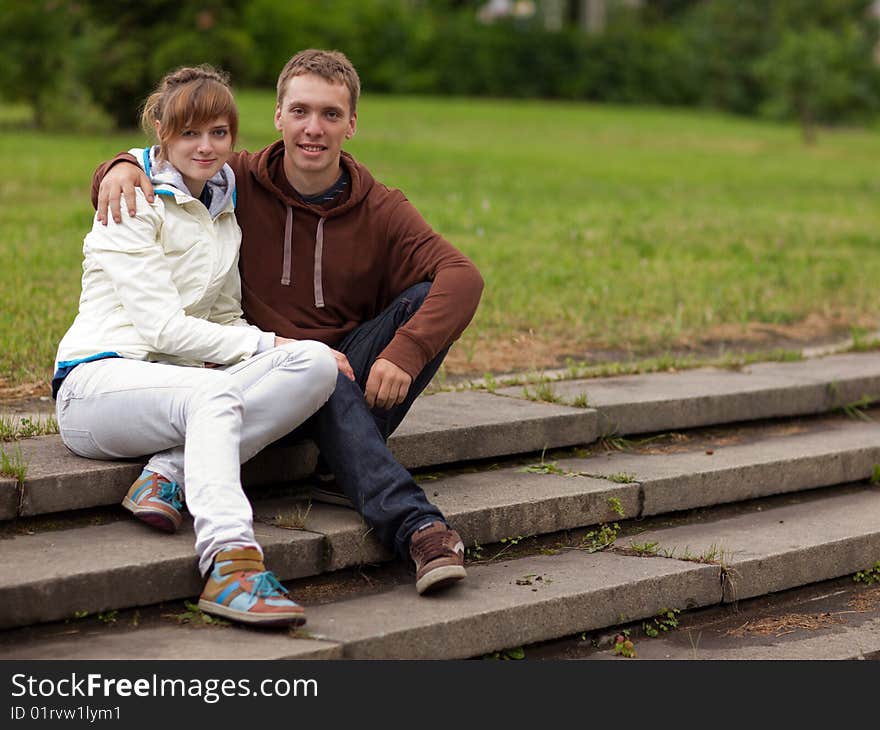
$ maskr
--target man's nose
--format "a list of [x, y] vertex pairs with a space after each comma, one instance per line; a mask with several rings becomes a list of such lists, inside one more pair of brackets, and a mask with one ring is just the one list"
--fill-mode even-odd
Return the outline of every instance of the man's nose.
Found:
[[320, 118], [318, 114], [312, 114], [307, 117], [305, 131], [308, 134], [313, 136], [323, 134], [323, 129], [320, 122]]

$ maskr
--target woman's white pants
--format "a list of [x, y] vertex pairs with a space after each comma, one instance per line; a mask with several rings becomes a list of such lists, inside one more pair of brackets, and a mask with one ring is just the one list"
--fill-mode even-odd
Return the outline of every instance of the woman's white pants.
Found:
[[211, 369], [179, 366], [118, 358], [101, 360], [78, 365], [65, 380], [57, 396], [56, 413], [62, 440], [71, 451], [86, 458], [104, 459], [127, 458], [154, 454], [145, 467], [179, 483], [184, 489], [187, 506], [194, 519], [195, 546], [202, 575], [210, 570], [214, 556], [223, 549], [258, 545], [254, 537], [252, 511], [240, 483], [240, 466], [269, 444], [296, 428], [326, 402], [335, 387], [338, 369], [329, 347], [315, 341], [297, 341], [263, 352], [233, 366]]

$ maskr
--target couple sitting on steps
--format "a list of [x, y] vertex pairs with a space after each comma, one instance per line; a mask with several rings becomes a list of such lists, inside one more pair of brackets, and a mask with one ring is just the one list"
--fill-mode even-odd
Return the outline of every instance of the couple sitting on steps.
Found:
[[255, 153], [234, 152], [239, 116], [225, 75], [209, 67], [181, 68], [167, 75], [147, 101], [141, 123], [157, 144], [123, 153], [97, 169], [93, 183], [94, 224], [84, 240], [82, 291], [77, 317], [57, 348], [53, 388], [61, 437], [70, 451], [90, 459], [151, 456], [122, 505], [153, 528], [171, 533], [179, 527], [184, 500], [192, 516], [200, 571], [207, 581], [198, 606], [206, 612], [254, 625], [303, 625], [306, 615], [264, 563], [253, 529], [251, 507], [240, 486], [240, 465], [277, 439], [313, 438], [320, 451], [316, 499], [351, 502], [385, 545], [415, 563], [417, 592], [435, 591], [465, 577], [463, 542], [385, 444], [475, 313], [484, 283], [472, 262], [434, 231], [400, 191], [385, 187], [341, 147], [356, 133], [359, 77], [348, 59], [339, 52], [306, 50], [292, 57], [279, 74], [274, 122], [282, 139]]

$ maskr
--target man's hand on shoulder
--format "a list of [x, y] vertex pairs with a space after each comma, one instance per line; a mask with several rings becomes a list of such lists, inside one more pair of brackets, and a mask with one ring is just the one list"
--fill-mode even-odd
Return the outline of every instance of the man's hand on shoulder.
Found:
[[365, 394], [367, 405], [371, 408], [389, 409], [401, 403], [406, 397], [412, 382], [412, 377], [402, 369], [388, 360], [380, 358], [375, 361], [370, 371], [366, 385]]
[[98, 194], [97, 209], [97, 219], [105, 226], [108, 222], [108, 206], [114, 222], [121, 223], [121, 212], [120, 199], [124, 196], [130, 217], [136, 215], [136, 206], [135, 187], [141, 187], [148, 201], [153, 203], [154, 197], [153, 186], [144, 171], [137, 164], [122, 161], [117, 163], [108, 171], [101, 181]]

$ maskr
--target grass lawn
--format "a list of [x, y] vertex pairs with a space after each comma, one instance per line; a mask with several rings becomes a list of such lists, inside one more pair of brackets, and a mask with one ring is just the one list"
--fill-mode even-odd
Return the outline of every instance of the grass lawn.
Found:
[[[366, 96], [360, 105], [360, 130], [348, 148], [386, 184], [402, 188], [430, 223], [476, 262], [487, 284], [480, 311], [448, 360], [450, 373], [550, 366], [566, 356], [588, 361], [603, 352], [646, 354], [722, 342], [740, 346], [759, 338], [819, 337], [854, 326], [876, 327], [880, 294], [874, 284], [880, 280], [879, 136], [871, 130], [826, 131], [814, 147], [804, 147], [797, 129], [703, 112], [558, 103]], [[10, 387], [48, 379], [56, 345], [75, 313], [79, 290], [81, 240], [92, 220], [87, 188], [96, 163], [143, 140], [138, 132], [97, 137], [39, 134], [20, 126], [27, 110], [0, 106], [0, 239], [0, 386]], [[275, 139], [272, 93], [241, 91], [242, 148], [255, 149]]]

